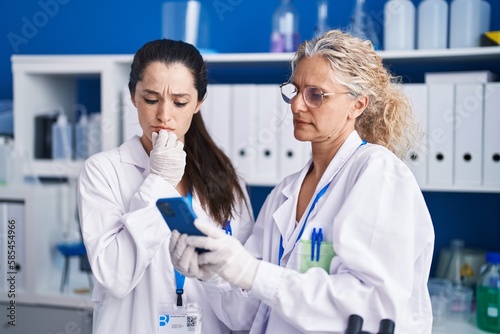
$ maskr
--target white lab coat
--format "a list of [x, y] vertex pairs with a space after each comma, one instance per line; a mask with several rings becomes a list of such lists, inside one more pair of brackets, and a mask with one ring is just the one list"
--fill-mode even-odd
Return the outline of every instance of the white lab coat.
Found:
[[[135, 334], [156, 333], [158, 328], [158, 303], [174, 304], [176, 300], [174, 270], [168, 250], [170, 231], [155, 205], [157, 198], [179, 196], [178, 192], [162, 178], [149, 172], [149, 158], [137, 136], [115, 149], [94, 155], [86, 161], [80, 175], [78, 201], [82, 232], [89, 259], [96, 282], [92, 297], [94, 304], [94, 334], [125, 333]], [[184, 303], [198, 302], [203, 308], [203, 333], [229, 333], [228, 328], [218, 320], [208, 302], [205, 293], [198, 280], [186, 278], [184, 289]], [[243, 242], [247, 239], [253, 226], [252, 215], [244, 206], [239, 208], [231, 222], [233, 235]], [[201, 207], [200, 203], [194, 193], [193, 200], [193, 208], [200, 219], [210, 219]]]
[[[430, 334], [432, 325], [431, 303], [426, 286], [433, 254], [434, 234], [431, 218], [415, 178], [405, 164], [382, 146], [367, 144], [360, 147], [362, 141], [355, 130], [345, 142], [331, 162], [319, 183], [313, 197], [331, 180], [330, 186], [311, 213], [301, 239], [310, 239], [313, 228], [323, 228], [324, 242], [332, 242], [336, 254], [331, 261], [329, 272], [318, 267], [299, 274], [299, 247], [294, 245], [309, 207], [295, 228], [295, 219], [298, 194], [305, 176], [310, 167], [311, 161], [299, 172], [286, 178], [273, 189], [262, 207], [252, 234], [245, 246], [255, 257], [262, 259], [250, 292], [245, 294], [237, 290], [218, 291], [221, 304], [228, 306], [226, 310], [216, 310], [220, 318], [230, 326], [247, 326], [249, 316], [255, 318], [251, 333], [344, 333], [349, 315], [358, 314], [364, 318], [363, 330], [376, 333], [382, 318], [395, 320], [397, 334]], [[206, 283], [205, 288], [212, 300], [217, 296], [217, 287]], [[282, 234], [284, 250], [280, 268], [278, 264], [280, 238]]]

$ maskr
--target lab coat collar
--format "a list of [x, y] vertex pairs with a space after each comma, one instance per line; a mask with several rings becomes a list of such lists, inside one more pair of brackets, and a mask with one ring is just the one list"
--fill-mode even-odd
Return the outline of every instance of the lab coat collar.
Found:
[[[301, 219], [300, 223], [295, 227], [296, 210], [298, 195], [303, 181], [312, 163], [312, 157], [299, 173], [286, 185], [282, 188], [282, 193], [286, 199], [281, 206], [277, 209], [273, 215], [274, 220], [280, 233], [283, 236], [284, 258], [292, 249], [298, 234], [301, 229], [305, 219], [305, 213]], [[353, 131], [348, 137], [330, 163], [316, 188], [315, 192], [308, 205], [305, 212], [308, 212], [313, 201], [317, 194], [327, 183], [332, 181], [335, 176], [341, 169], [347, 161], [354, 153], [363, 142], [356, 131]], [[317, 205], [311, 214], [313, 217], [318, 209]]]
[[[277, 209], [273, 214], [273, 219], [284, 240], [284, 245], [286, 245], [286, 239], [287, 241], [294, 230], [289, 228], [295, 226], [296, 208], [298, 196], [302, 183], [309, 169], [313, 159], [310, 159], [300, 172], [290, 176], [288, 184], [282, 188], [282, 193], [285, 198], [284, 202]], [[286, 253], [286, 246], [285, 251]]]
[[149, 169], [149, 157], [142, 144], [139, 136], [135, 136], [128, 140], [119, 147], [120, 158], [123, 163], [128, 163], [136, 166], [144, 170]]
[[360, 146], [363, 142], [355, 129], [346, 139], [333, 158], [330, 162], [321, 179], [316, 188], [314, 196], [316, 196], [316, 193], [321, 189], [329, 182], [331, 181]]

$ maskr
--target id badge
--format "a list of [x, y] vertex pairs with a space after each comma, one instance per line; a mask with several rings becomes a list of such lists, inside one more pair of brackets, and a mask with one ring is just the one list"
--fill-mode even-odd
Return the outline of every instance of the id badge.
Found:
[[158, 309], [158, 334], [201, 334], [202, 322], [202, 307], [194, 302], [185, 306], [180, 306], [161, 304]]

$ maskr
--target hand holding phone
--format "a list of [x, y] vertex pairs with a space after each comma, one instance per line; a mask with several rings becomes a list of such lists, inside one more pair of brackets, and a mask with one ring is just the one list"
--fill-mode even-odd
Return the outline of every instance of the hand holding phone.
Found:
[[[156, 205], [170, 229], [179, 231], [182, 234], [205, 236], [205, 235], [195, 227], [194, 222], [197, 217], [193, 210], [190, 202], [184, 197], [175, 197], [173, 198], [161, 198], [157, 200]], [[198, 252], [207, 251], [202, 249], [197, 249]]]

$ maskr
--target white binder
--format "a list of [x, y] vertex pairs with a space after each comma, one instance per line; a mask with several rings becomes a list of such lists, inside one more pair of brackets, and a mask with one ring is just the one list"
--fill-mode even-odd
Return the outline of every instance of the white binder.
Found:
[[427, 167], [428, 161], [427, 138], [427, 121], [428, 107], [427, 84], [406, 84], [402, 87], [412, 106], [414, 116], [422, 134], [422, 137], [416, 148], [408, 153], [405, 161], [413, 173], [419, 185], [422, 186], [427, 184]]
[[500, 186], [500, 133], [499, 129], [500, 121], [500, 83], [487, 83], [484, 88], [485, 103], [484, 104], [484, 133], [483, 176], [483, 185], [498, 187]]
[[483, 89], [483, 84], [456, 84], [455, 91], [454, 125], [455, 131], [454, 172], [454, 184], [462, 186], [477, 186], [481, 185], [482, 177], [482, 142], [483, 102], [484, 98]]
[[311, 146], [310, 142], [301, 142], [294, 138], [294, 134], [293, 117], [290, 105], [285, 103], [284, 101], [281, 101], [282, 121], [278, 130], [280, 142], [279, 151], [279, 160], [280, 180], [289, 175], [298, 171], [303, 167], [310, 157]]
[[208, 131], [215, 142], [227, 155], [230, 155], [231, 149], [231, 137], [232, 125], [231, 118], [232, 114], [231, 109], [231, 85], [223, 84], [210, 84], [207, 88], [207, 96], [200, 111]]
[[232, 126], [232, 144], [230, 156], [234, 164], [237, 171], [247, 182], [252, 180], [256, 167], [258, 155], [256, 133], [255, 129], [257, 123], [256, 118], [257, 114], [256, 107], [256, 85], [250, 84], [237, 84], [232, 86], [231, 102]]
[[433, 84], [428, 86], [428, 103], [429, 107], [428, 120], [428, 133], [427, 137], [429, 153], [428, 158], [428, 184], [431, 186], [451, 186], [453, 181], [453, 134], [454, 112], [454, 84]]
[[280, 90], [278, 85], [268, 84], [262, 84], [257, 86], [257, 101], [258, 125], [256, 129], [257, 147], [258, 156], [255, 170], [254, 181], [259, 184], [274, 185], [279, 181], [278, 176], [278, 128], [280, 124], [282, 115]]
[[133, 104], [131, 100], [130, 93], [128, 86], [127, 86], [122, 89], [121, 95], [122, 105], [122, 136], [121, 141], [122, 143], [126, 141], [136, 135], [141, 136], [142, 134], [142, 130], [139, 123], [138, 116], [138, 112], [136, 108]]

